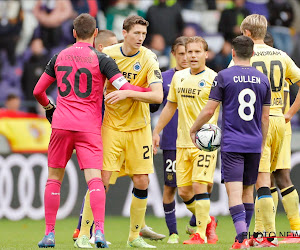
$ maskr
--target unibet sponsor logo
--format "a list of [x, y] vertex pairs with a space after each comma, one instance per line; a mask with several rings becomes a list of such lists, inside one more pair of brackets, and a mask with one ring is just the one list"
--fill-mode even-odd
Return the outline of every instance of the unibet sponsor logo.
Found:
[[199, 96], [201, 91], [200, 89], [186, 88], [181, 87], [177, 89], [177, 91], [180, 95], [181, 93], [181, 97], [194, 98], [195, 98], [195, 95], [198, 95]]

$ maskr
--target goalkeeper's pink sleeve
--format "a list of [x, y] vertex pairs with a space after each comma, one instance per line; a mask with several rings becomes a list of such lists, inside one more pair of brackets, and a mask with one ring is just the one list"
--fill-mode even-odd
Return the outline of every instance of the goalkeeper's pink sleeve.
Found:
[[49, 104], [49, 100], [46, 94], [46, 90], [55, 80], [56, 79], [50, 76], [46, 73], [44, 72], [37, 83], [33, 91], [33, 94], [37, 100], [42, 106], [46, 106]]
[[133, 85], [130, 84], [121, 73], [118, 73], [108, 80], [112, 83], [112, 85], [115, 87], [119, 90], [131, 90], [139, 92], [150, 92], [151, 90], [151, 88], [145, 88]]

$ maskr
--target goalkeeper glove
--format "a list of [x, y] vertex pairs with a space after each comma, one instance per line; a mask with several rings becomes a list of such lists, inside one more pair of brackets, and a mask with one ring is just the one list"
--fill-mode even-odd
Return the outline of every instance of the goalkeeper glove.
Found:
[[49, 104], [47, 106], [43, 106], [44, 110], [45, 108], [46, 117], [50, 124], [52, 123], [53, 114], [56, 108], [55, 104], [53, 104], [49, 99]]

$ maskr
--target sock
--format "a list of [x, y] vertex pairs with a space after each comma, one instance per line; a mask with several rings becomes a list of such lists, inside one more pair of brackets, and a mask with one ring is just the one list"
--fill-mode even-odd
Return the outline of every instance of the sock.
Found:
[[260, 206], [262, 204], [258, 202], [258, 198], [256, 196], [255, 205], [255, 223], [254, 232], [253, 234], [255, 238], [257, 237], [256, 233], [263, 233], [264, 231], [264, 227], [262, 219], [262, 214]]
[[193, 197], [188, 201], [184, 201], [184, 202], [186, 205], [187, 209], [193, 213], [195, 216], [195, 202], [196, 204], [195, 199], [195, 197]]
[[196, 225], [196, 218], [194, 214], [193, 213], [192, 217], [191, 217], [189, 222], [190, 226], [195, 227]]
[[77, 228], [79, 231], [81, 227], [82, 215], [83, 211], [85, 202], [85, 196], [82, 203], [82, 205], [79, 218]]
[[89, 192], [90, 198], [90, 203], [91, 209], [93, 213], [95, 228], [95, 232], [100, 229], [103, 234], [104, 234], [104, 227], [105, 209], [106, 195], [104, 186], [102, 180], [99, 178], [92, 178], [88, 183]]
[[242, 243], [245, 238], [246, 240], [247, 236], [247, 231], [246, 216], [246, 212], [243, 204], [240, 204], [229, 208], [232, 219], [236, 230], [237, 235], [236, 238], [239, 242], [240, 243]]
[[282, 197], [282, 202], [288, 219], [290, 223], [290, 226], [292, 231], [296, 231], [300, 230], [300, 226], [299, 209], [299, 197], [297, 191], [294, 187], [295, 186], [291, 186], [281, 190], [280, 189]]
[[174, 234], [172, 233], [178, 234], [177, 228], [177, 224], [175, 212], [175, 199], [174, 201], [168, 204], [163, 204], [165, 215], [165, 219], [167, 226], [169, 230], [169, 235]]
[[46, 225], [45, 235], [47, 235], [51, 232], [55, 233], [55, 225], [57, 212], [59, 208], [60, 202], [60, 194], [61, 182], [57, 180], [52, 179], [48, 179], [46, 184], [44, 196], [45, 217], [45, 221]]
[[275, 223], [275, 211], [274, 204], [270, 189], [269, 187], [262, 187], [257, 190], [258, 198], [257, 202], [260, 208], [259, 213], [261, 213], [263, 223], [266, 233], [267, 237], [275, 236], [276, 232]]
[[139, 233], [144, 219], [146, 210], [147, 202], [148, 189], [144, 190], [139, 190], [141, 189], [134, 188], [132, 196], [132, 199], [130, 211], [130, 228], [129, 237], [128, 239], [130, 242], [134, 240], [139, 237]]
[[84, 208], [83, 208], [81, 225], [80, 232], [78, 236], [78, 238], [82, 237], [84, 235], [88, 237], [90, 236], [90, 230], [92, 226], [94, 218], [90, 203], [90, 195], [89, 190], [88, 188], [85, 197]]
[[195, 211], [197, 228], [197, 232], [204, 241], [206, 237], [206, 231], [207, 225], [210, 221], [209, 211], [210, 209], [210, 201], [208, 193], [203, 193], [201, 194], [197, 194], [193, 197], [195, 197]]
[[249, 228], [253, 214], [254, 210], [254, 203], [243, 203], [246, 213], [246, 219], [247, 229], [247, 233], [249, 230]]
[[278, 204], [278, 192], [276, 187], [273, 187], [269, 190], [271, 190], [271, 194], [273, 199], [275, 211], [275, 217], [276, 215]]
[[[141, 229], [145, 227], [146, 226], [145, 219], [145, 215], [144, 217], [141, 225]], [[135, 188], [133, 186], [132, 193], [134, 193]]]

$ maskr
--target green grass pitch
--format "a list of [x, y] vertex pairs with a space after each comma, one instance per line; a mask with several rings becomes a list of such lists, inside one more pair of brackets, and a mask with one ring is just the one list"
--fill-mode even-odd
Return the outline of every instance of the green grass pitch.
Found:
[[[37, 249], [37, 243], [43, 237], [44, 231], [44, 221], [35, 221], [27, 219], [19, 221], [9, 221], [5, 219], [0, 219], [0, 249]], [[156, 242], [146, 240], [151, 244], [155, 245], [159, 249], [229, 249], [233, 243], [235, 232], [233, 224], [229, 216], [221, 217], [217, 217], [219, 221], [217, 229], [217, 233], [219, 237], [219, 242], [215, 245], [183, 245], [181, 242], [189, 238], [185, 233], [185, 228], [188, 222], [189, 218], [182, 218], [177, 221], [181, 244], [171, 245], [166, 243], [167, 239]], [[129, 218], [114, 216], [106, 216], [105, 231], [106, 239], [112, 243], [110, 246], [111, 249], [122, 249], [126, 248], [126, 243], [129, 227]], [[55, 249], [74, 249], [73, 244], [72, 235], [74, 230], [77, 225], [77, 218], [68, 218], [66, 219], [57, 221], [56, 230], [56, 245]], [[163, 218], [158, 218], [151, 216], [146, 216], [146, 221], [147, 225], [153, 228], [157, 232], [167, 235], [168, 231]], [[277, 231], [285, 232], [289, 231], [289, 224], [285, 214], [278, 214], [276, 220], [276, 225]], [[290, 244], [288, 245], [281, 246], [277, 249], [300, 249], [300, 244]], [[251, 225], [251, 230], [253, 230], [253, 225]]]

